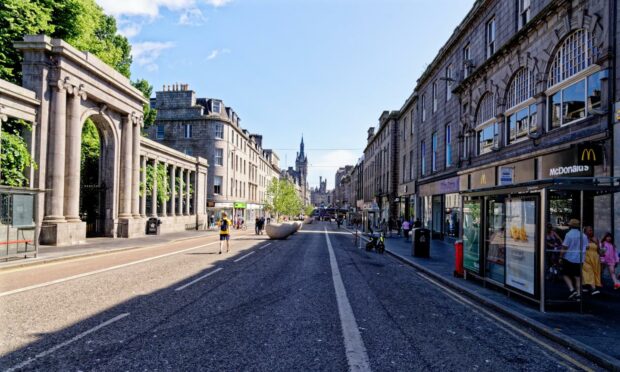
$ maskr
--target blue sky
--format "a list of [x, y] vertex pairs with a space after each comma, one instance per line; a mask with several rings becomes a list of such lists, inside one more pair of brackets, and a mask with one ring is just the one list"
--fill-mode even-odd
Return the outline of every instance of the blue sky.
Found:
[[263, 134], [264, 148], [274, 148], [281, 158], [281, 167], [294, 164], [295, 153], [303, 132], [309, 163], [309, 181], [312, 187], [318, 185], [319, 176], [328, 177], [328, 189], [333, 187], [335, 170], [340, 166], [354, 163], [362, 154], [368, 127], [376, 125], [382, 110], [398, 110], [412, 91], [417, 79], [473, 4], [473, 0], [167, 0], [96, 0], [107, 12], [117, 18], [121, 32], [128, 37], [133, 46], [132, 78], [145, 78], [159, 91], [163, 84], [186, 83], [201, 97], [220, 98], [237, 112], [245, 129]]

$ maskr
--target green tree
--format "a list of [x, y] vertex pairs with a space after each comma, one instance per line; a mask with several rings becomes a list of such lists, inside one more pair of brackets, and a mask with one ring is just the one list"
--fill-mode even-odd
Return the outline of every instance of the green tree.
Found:
[[311, 205], [307, 205], [304, 209], [304, 214], [309, 217], [310, 216], [312, 216], [312, 214], [314, 211], [314, 207]]
[[[154, 123], [156, 118], [157, 110], [151, 108], [150, 104], [143, 104], [143, 112], [144, 128], [148, 128]], [[153, 86], [149, 84], [147, 80], [143, 79], [139, 79], [135, 81], [132, 81], [132, 85], [143, 93], [144, 97], [150, 100], [153, 90]]]
[[280, 219], [281, 216], [293, 216], [297, 215], [301, 212], [302, 202], [296, 191], [293, 183], [286, 179], [276, 179], [274, 178], [268, 186], [266, 193], [266, 199], [265, 208], [266, 210], [276, 214], [276, 219]]
[[31, 130], [30, 125], [20, 120], [12, 119], [3, 125], [3, 129], [0, 138], [2, 151], [0, 154], [0, 184], [10, 186], [17, 187], [26, 186], [27, 178], [25, 174], [27, 168], [34, 164], [25, 142], [20, 132], [26, 130]]

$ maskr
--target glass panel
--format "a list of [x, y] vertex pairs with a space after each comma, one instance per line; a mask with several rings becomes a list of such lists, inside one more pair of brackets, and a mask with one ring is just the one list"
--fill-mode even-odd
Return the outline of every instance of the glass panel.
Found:
[[481, 205], [480, 201], [468, 201], [464, 203], [463, 214], [464, 212], [463, 229], [464, 266], [465, 268], [476, 273], [480, 273], [480, 248], [479, 244], [481, 209]]
[[580, 119], [585, 117], [585, 80], [582, 80], [562, 90], [562, 111], [563, 115], [562, 124], [566, 124], [572, 121]]
[[442, 203], [442, 195], [437, 195], [432, 197], [432, 232], [438, 234], [442, 233], [443, 212]]
[[561, 122], [561, 92], [557, 92], [549, 98], [550, 116], [550, 129], [560, 128]]
[[458, 192], [453, 194], [446, 194], [445, 197], [444, 229], [444, 234], [451, 237], [457, 237], [459, 233], [460, 211], [461, 200]]
[[509, 116], [507, 120], [508, 132], [508, 143], [513, 143], [516, 137], [516, 114], [514, 114]]
[[515, 114], [516, 118], [516, 123], [515, 140], [518, 140], [527, 137], [528, 133], [529, 121], [529, 108], [526, 107]]
[[530, 294], [534, 295], [535, 285], [535, 258], [536, 236], [536, 200], [530, 199], [513, 198], [506, 204], [506, 224], [508, 228], [508, 232], [506, 238], [506, 284]]
[[478, 132], [479, 154], [484, 154], [490, 152], [494, 144], [494, 139], [495, 135], [494, 130], [494, 125], [489, 125]]
[[529, 134], [533, 134], [537, 133], [538, 129], [537, 122], [537, 106], [538, 105], [534, 104], [529, 106]]
[[505, 205], [502, 198], [492, 199], [488, 201], [488, 216], [486, 240], [487, 251], [486, 258], [486, 276], [495, 281], [503, 284], [505, 275]]
[[589, 114], [592, 109], [600, 109], [601, 105], [601, 79], [606, 75], [606, 71], [602, 71], [592, 75], [588, 77], [587, 84], [587, 92], [588, 110]]
[[423, 217], [423, 227], [430, 229], [431, 228], [432, 212], [432, 205], [431, 201], [432, 197], [430, 196], [424, 196], [423, 199], [423, 211], [422, 209], [423, 214], [422, 219]]

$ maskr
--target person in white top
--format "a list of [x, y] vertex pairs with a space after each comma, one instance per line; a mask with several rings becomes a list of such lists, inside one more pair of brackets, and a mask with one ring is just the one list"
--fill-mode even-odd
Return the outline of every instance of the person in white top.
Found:
[[571, 219], [568, 224], [571, 229], [566, 235], [562, 245], [564, 249], [561, 253], [560, 259], [561, 261], [563, 278], [570, 292], [569, 299], [579, 299], [581, 294], [580, 292], [581, 286], [581, 266], [585, 257], [588, 240], [587, 236], [580, 231], [580, 221], [576, 219]]

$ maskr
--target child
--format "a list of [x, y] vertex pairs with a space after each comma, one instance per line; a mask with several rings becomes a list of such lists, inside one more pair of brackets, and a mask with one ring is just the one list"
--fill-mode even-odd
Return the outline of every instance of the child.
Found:
[[614, 289], [616, 290], [620, 288], [620, 282], [615, 274], [615, 269], [617, 265], [619, 260], [617, 252], [613, 243], [613, 236], [609, 232], [604, 235], [601, 241], [601, 261], [603, 266], [607, 266], [609, 272], [614, 284]]

